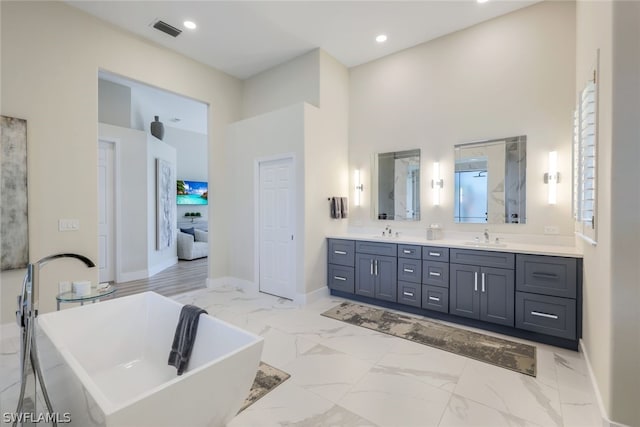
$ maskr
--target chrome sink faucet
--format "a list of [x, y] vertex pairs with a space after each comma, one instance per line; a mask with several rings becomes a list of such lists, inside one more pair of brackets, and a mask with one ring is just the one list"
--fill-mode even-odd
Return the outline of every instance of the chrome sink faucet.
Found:
[[484, 231], [484, 239], [485, 243], [489, 243], [490, 241], [489, 231], [488, 228], [485, 228]]

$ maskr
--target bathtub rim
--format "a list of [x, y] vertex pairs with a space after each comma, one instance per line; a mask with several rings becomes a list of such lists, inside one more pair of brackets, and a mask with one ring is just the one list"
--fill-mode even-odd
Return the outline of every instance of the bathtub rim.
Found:
[[[62, 339], [50, 322], [49, 317], [55, 317], [57, 312], [49, 312], [38, 316], [36, 324], [48, 338], [64, 360], [68, 364], [83, 386], [87, 390], [106, 416], [111, 415], [176, 383], [184, 380], [206, 369], [223, 360], [231, 357], [256, 345], [263, 345], [263, 337], [208, 314], [204, 315], [210, 321], [222, 324], [227, 327], [251, 338], [251, 341], [233, 351], [204, 363], [197, 368], [190, 370], [163, 383], [118, 404], [111, 401], [101, 390], [87, 371], [69, 349], [67, 345], [61, 345]], [[101, 304], [116, 304], [125, 299], [160, 299], [179, 307], [185, 306], [184, 304], [151, 291], [136, 294], [98, 303]], [[90, 310], [93, 304], [70, 308], [66, 310]], [[168, 348], [167, 355], [170, 349]]]

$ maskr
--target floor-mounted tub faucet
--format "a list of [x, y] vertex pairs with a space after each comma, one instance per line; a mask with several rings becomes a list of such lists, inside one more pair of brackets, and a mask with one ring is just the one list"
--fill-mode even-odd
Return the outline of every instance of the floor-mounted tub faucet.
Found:
[[[43, 378], [37, 353], [36, 340], [34, 326], [39, 306], [39, 269], [49, 262], [61, 258], [74, 258], [84, 262], [87, 267], [95, 267], [95, 263], [85, 256], [71, 253], [64, 253], [45, 257], [36, 262], [27, 264], [27, 271], [23, 280], [22, 291], [18, 298], [18, 309], [16, 313], [16, 320], [21, 329], [21, 385], [16, 414], [22, 413], [29, 367], [33, 372], [35, 378], [39, 383], [49, 414], [54, 414], [52, 406]], [[54, 427], [58, 424], [54, 418], [53, 423]], [[14, 426], [18, 425], [16, 420]]]

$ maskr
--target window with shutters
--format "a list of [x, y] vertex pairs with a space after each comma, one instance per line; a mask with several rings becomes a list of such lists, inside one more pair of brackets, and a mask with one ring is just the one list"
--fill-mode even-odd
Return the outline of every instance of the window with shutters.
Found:
[[577, 233], [592, 244], [596, 243], [596, 230], [597, 220], [596, 216], [597, 196], [597, 109], [598, 102], [597, 91], [597, 73], [594, 69], [592, 78], [580, 93], [574, 114], [573, 161], [573, 212]]

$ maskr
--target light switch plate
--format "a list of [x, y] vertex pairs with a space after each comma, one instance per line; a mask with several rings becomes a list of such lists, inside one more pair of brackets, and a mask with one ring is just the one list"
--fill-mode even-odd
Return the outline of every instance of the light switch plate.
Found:
[[78, 231], [80, 227], [79, 219], [59, 219], [59, 230], [60, 232], [71, 231]]
[[559, 233], [559, 228], [556, 226], [544, 226], [544, 234], [547, 235], [558, 235]]

